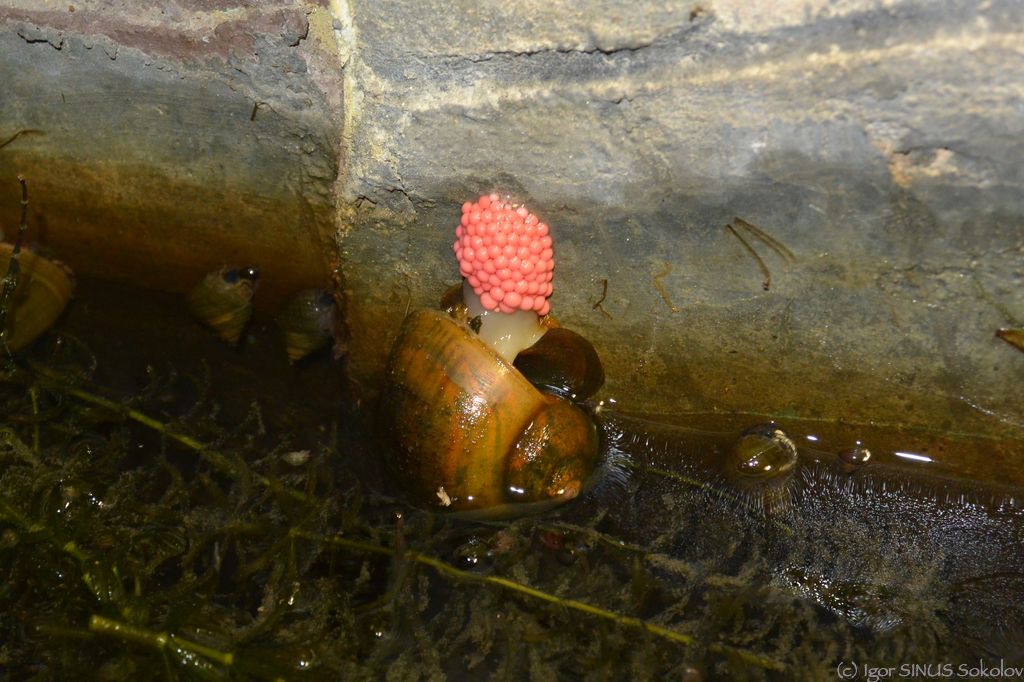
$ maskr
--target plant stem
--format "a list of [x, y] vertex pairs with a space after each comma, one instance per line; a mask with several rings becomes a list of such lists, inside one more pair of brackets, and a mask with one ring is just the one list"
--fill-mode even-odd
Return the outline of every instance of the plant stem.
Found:
[[32, 451], [34, 455], [38, 455], [40, 451], [40, 423], [38, 418], [39, 412], [38, 389], [34, 384], [29, 390], [32, 406], [33, 418], [33, 446]]
[[[177, 431], [168, 425], [146, 414], [112, 400], [67, 384], [51, 371], [40, 365], [32, 363], [32, 368], [52, 389], [75, 398], [81, 401], [107, 409], [149, 428], [194, 451], [221, 473], [232, 475], [236, 473], [235, 468], [226, 456], [191, 436]], [[265, 476], [256, 475], [256, 480], [263, 486], [282, 492], [295, 500], [303, 502], [308, 501], [308, 496], [301, 492], [281, 486]]]
[[182, 638], [170, 633], [154, 631], [94, 614], [90, 617], [89, 627], [91, 631], [148, 646], [159, 650], [176, 649], [194, 653], [216, 662], [226, 667], [230, 667], [234, 662], [234, 654], [230, 652], [225, 652]]

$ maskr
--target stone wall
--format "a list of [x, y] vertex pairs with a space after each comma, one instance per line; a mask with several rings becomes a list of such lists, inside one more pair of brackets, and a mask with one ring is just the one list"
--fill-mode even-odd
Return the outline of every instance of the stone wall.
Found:
[[[608, 394], [629, 408], [650, 411], [722, 409], [801, 413], [828, 418], [927, 423], [980, 431], [1024, 422], [1024, 355], [992, 336], [996, 328], [1024, 319], [1024, 6], [1017, 2], [777, 2], [641, 3], [639, 7], [613, 2], [459, 2], [441, 14], [427, 3], [356, 1], [351, 8], [356, 44], [347, 71], [352, 157], [339, 198], [350, 209], [342, 235], [353, 329], [398, 323], [407, 304], [428, 304], [457, 276], [449, 247], [461, 200], [492, 189], [520, 196], [552, 224], [558, 245], [554, 314], [593, 340], [608, 364]], [[793, 253], [789, 259], [740, 229], [771, 275], [770, 289], [756, 260], [726, 225], [738, 216], [761, 228]], [[388, 347], [376, 333], [354, 338], [354, 355], [370, 377]]]
[[[224, 260], [259, 261], [278, 283], [323, 280], [335, 263], [342, 269], [352, 340], [348, 368], [356, 380], [373, 387], [396, 328], [408, 307], [431, 304], [458, 275], [449, 249], [461, 201], [492, 189], [521, 198], [552, 225], [558, 261], [552, 309], [563, 322], [591, 338], [607, 363], [608, 394], [628, 409], [651, 412], [717, 409], [937, 425], [946, 429], [998, 433], [1024, 424], [1024, 354], [993, 337], [996, 328], [1024, 322], [1024, 5], [1015, 0], [700, 2], [509, 2], [167, 0], [150, 4], [101, 0], [74, 4], [0, 0], [0, 137], [35, 128], [0, 150], [0, 177], [18, 168], [36, 176], [34, 209], [52, 242], [76, 265], [171, 289]], [[0, 216], [14, 216], [14, 190], [0, 195]], [[725, 227], [739, 217], [771, 236]]]
[[0, 143], [22, 132], [0, 150], [0, 177], [9, 179], [0, 195], [0, 226], [16, 227], [18, 194], [15, 173], [28, 176], [32, 210], [33, 239], [44, 241], [77, 271], [125, 279], [140, 285], [175, 290], [188, 288], [209, 270], [227, 264], [259, 264], [265, 276], [260, 301], [271, 308], [290, 290], [326, 280], [335, 222], [333, 193], [341, 155], [341, 72], [331, 13], [315, 1], [187, 0], [142, 3], [133, 0], [7, 0], [0, 3]]

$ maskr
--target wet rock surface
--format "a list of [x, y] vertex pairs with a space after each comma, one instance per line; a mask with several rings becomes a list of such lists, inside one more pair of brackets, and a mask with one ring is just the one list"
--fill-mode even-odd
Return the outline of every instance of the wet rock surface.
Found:
[[[4, 90], [0, 138], [38, 128], [0, 149], [0, 173], [36, 175], [35, 213], [43, 238], [83, 270], [101, 270], [157, 287], [184, 290], [203, 273], [234, 260], [261, 265], [267, 309], [300, 286], [321, 286], [335, 260], [342, 268], [352, 338], [349, 369], [365, 387], [376, 386], [392, 338], [408, 306], [432, 305], [458, 275], [449, 249], [461, 202], [488, 190], [512, 193], [550, 222], [556, 241], [555, 315], [594, 342], [607, 370], [606, 395], [639, 412], [734, 410], [921, 424], [976, 433], [1020, 433], [1024, 357], [993, 334], [1024, 319], [1024, 177], [1021, 173], [1024, 81], [1018, 68], [1024, 11], [1017, 2], [777, 2], [645, 3], [625, 11], [616, 4], [456, 2], [442, 11], [427, 2], [173, 0], [148, 6], [105, 0], [75, 3], [0, 1], [0, 69]], [[727, 230], [739, 216], [786, 249], [743, 229]], [[0, 194], [1, 215], [15, 215], [14, 192]]]
[[[463, 2], [444, 20], [418, 4], [355, 3], [354, 16], [361, 38], [349, 67], [355, 82], [373, 85], [353, 94], [354, 149], [373, 151], [353, 157], [342, 193], [354, 216], [340, 243], [347, 267], [353, 328], [367, 328], [384, 317], [393, 331], [407, 304], [431, 304], [455, 276], [448, 244], [461, 200], [492, 188], [519, 196], [551, 224], [558, 247], [553, 313], [594, 342], [608, 369], [607, 393], [641, 411], [782, 409], [820, 416], [954, 424], [969, 431], [1020, 428], [1024, 366], [993, 334], [1005, 317], [1024, 314], [1020, 261], [1024, 244], [1019, 104], [1024, 84], [1006, 65], [1019, 59], [1021, 8], [1013, 3], [810, 4], [774, 3], [758, 11], [736, 2], [647, 7], [623, 15], [597, 2], [589, 10], [524, 5], [522, 11]], [[386, 345], [375, 332], [353, 340], [354, 367], [372, 377]], [[739, 215], [787, 248], [792, 257], [741, 231], [750, 248], [724, 226]], [[368, 270], [383, 261], [395, 278], [383, 288]]]
[[[272, 307], [291, 289], [325, 282], [334, 220], [332, 186], [337, 175], [339, 151], [340, 83], [330, 18], [317, 3], [169, 2], [151, 4], [105, 1], [72, 3], [0, 3], [0, 47], [4, 105], [0, 117], [0, 142], [27, 130], [0, 150], [0, 175], [26, 174], [37, 199], [32, 206], [33, 239], [46, 242], [77, 270], [164, 289], [187, 290], [210, 268], [257, 262], [269, 275], [261, 305]], [[16, 193], [0, 192], [2, 215], [15, 217]]]

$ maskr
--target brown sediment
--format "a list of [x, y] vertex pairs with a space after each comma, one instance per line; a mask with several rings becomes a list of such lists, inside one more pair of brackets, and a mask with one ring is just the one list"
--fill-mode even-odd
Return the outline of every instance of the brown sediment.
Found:
[[34, 202], [27, 241], [42, 242], [75, 272], [131, 282], [137, 286], [167, 291], [187, 292], [209, 272], [224, 267], [258, 265], [262, 276], [256, 303], [258, 310], [273, 311], [294, 291], [330, 285], [330, 275], [322, 238], [331, 231], [333, 212], [329, 204], [284, 188], [278, 196], [255, 195], [245, 188], [191, 183], [181, 172], [119, 162], [79, 163], [69, 159], [43, 159], [25, 156], [21, 167], [60, 168], [61, 173], [34, 171], [33, 184], [38, 201]]
[[803, 456], [842, 466], [844, 452], [855, 447], [870, 451], [870, 457], [857, 470], [887, 469], [906, 472], [914, 476], [933, 476], [986, 485], [1024, 486], [1024, 438], [994, 438], [945, 430], [879, 422], [859, 423], [833, 419], [811, 419], [751, 412], [715, 413], [692, 412], [668, 414], [629, 414], [624, 417], [680, 434], [690, 432], [693, 438], [726, 447], [745, 429], [759, 423], [774, 422], [792, 439]]

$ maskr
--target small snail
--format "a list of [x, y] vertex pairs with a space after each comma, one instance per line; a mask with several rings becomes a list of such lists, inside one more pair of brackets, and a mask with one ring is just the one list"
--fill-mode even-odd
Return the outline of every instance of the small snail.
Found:
[[788, 486], [799, 460], [796, 445], [774, 422], [753, 426], [745, 430], [724, 459], [724, 473], [728, 482], [744, 495], [745, 500], [766, 513], [773, 513], [788, 506], [790, 490]]
[[1024, 329], [1018, 328], [1002, 328], [997, 330], [996, 335], [997, 337], [1002, 339], [1019, 350], [1024, 351]]
[[[387, 463], [393, 473], [418, 503], [435, 508], [493, 516], [509, 516], [549, 507], [579, 496], [599, 466], [598, 432], [589, 415], [565, 395], [582, 402], [600, 387], [603, 377], [599, 359], [588, 342], [578, 335], [563, 335], [571, 340], [567, 348], [534, 355], [532, 373], [540, 384], [565, 384], [545, 394], [511, 363], [518, 353], [549, 333], [548, 298], [553, 263], [547, 227], [525, 208], [491, 195], [464, 206], [455, 249], [464, 278], [461, 303], [451, 291], [442, 302], [446, 310], [416, 310], [404, 320], [389, 359], [381, 403], [384, 434], [391, 442]], [[589, 359], [582, 365], [585, 377], [577, 376], [579, 368], [552, 369], [579, 354]]]
[[[7, 345], [13, 352], [25, 347], [49, 328], [61, 314], [70, 300], [74, 285], [73, 279], [66, 268], [61, 264], [29, 251], [23, 251], [19, 254], [20, 268], [20, 279], [11, 299], [5, 325]], [[7, 272], [13, 251], [11, 244], [0, 244], [0, 272]]]
[[282, 333], [290, 362], [294, 363], [329, 344], [334, 338], [336, 322], [336, 308], [334, 300], [327, 291], [320, 289], [307, 289], [299, 292], [288, 301], [275, 320]]
[[17, 351], [29, 344], [50, 327], [61, 314], [71, 298], [74, 282], [70, 271], [62, 264], [21, 248], [21, 241], [26, 228], [26, 217], [28, 201], [26, 181], [19, 176], [22, 187], [22, 212], [18, 235], [14, 244], [0, 243], [0, 273], [4, 273], [2, 291], [0, 295], [0, 336], [9, 350]]
[[193, 315], [216, 333], [230, 345], [236, 345], [240, 340], [242, 333], [252, 314], [253, 308], [253, 298], [259, 271], [254, 266], [235, 269], [222, 269], [208, 274], [188, 295], [188, 306]]

